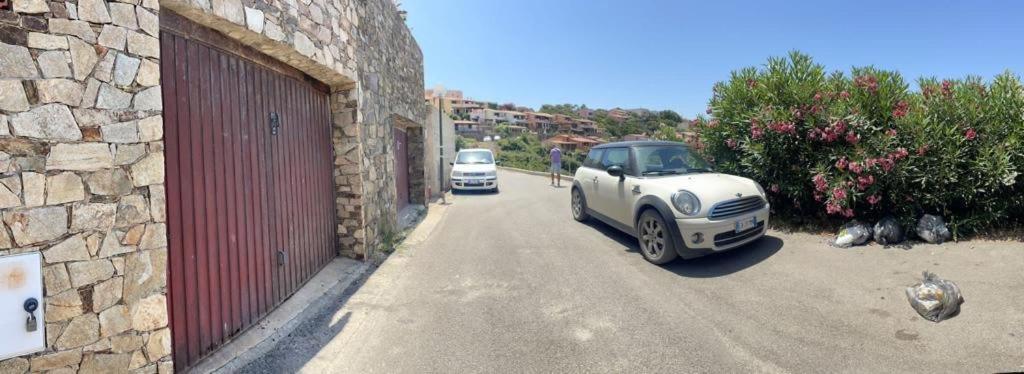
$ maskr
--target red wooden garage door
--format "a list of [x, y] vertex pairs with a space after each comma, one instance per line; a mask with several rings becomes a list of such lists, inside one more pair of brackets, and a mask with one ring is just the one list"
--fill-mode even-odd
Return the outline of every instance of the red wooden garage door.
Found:
[[395, 170], [395, 174], [397, 209], [400, 211], [409, 204], [409, 176], [408, 155], [407, 134], [405, 130], [398, 127], [394, 127]]
[[213, 32], [168, 14], [162, 20], [161, 47], [167, 174], [170, 306], [175, 368], [182, 371], [261, 318], [300, 287], [335, 255], [331, 135], [327, 92], [321, 84]]

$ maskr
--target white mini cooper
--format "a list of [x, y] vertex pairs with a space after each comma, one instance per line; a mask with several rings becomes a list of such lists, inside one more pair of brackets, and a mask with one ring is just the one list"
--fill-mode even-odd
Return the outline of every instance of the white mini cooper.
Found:
[[576, 171], [571, 194], [572, 215], [578, 222], [594, 217], [637, 238], [643, 257], [654, 264], [666, 264], [677, 257], [692, 258], [731, 249], [759, 239], [765, 234], [769, 216], [769, 207], [763, 188], [751, 179], [713, 172], [708, 164], [684, 144], [671, 142], [641, 141], [610, 143], [592, 148], [582, 166]]

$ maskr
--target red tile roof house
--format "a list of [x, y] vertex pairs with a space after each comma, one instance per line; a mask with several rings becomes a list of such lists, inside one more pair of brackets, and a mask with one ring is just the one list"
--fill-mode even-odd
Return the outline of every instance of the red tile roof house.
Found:
[[558, 134], [544, 141], [545, 146], [558, 145], [560, 149], [567, 152], [576, 151], [586, 151], [595, 146], [606, 142], [602, 139], [586, 137], [567, 134]]
[[392, 0], [280, 1], [258, 0], [138, 0], [121, 2], [14, 0], [9, 10], [0, 10], [0, 231], [0, 255], [41, 253], [45, 315], [39, 315], [39, 330], [47, 338], [37, 351], [0, 361], [3, 372], [157, 372], [184, 371], [274, 309], [331, 258], [341, 255], [363, 258], [375, 256], [384, 234], [397, 230], [397, 211], [407, 204], [424, 201], [422, 168], [424, 105], [422, 54]]

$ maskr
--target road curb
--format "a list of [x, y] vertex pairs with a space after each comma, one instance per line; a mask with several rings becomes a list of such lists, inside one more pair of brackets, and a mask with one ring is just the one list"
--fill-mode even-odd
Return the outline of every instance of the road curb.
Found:
[[[498, 169], [520, 173], [525, 174], [539, 176], [550, 177], [550, 172], [541, 172], [522, 169], [502, 166], [498, 166]], [[562, 174], [561, 177], [562, 180], [570, 181], [574, 180], [573, 176]]]

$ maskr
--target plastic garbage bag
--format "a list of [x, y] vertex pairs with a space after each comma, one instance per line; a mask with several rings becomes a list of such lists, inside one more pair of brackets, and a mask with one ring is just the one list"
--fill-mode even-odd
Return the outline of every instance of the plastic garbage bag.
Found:
[[940, 279], [934, 274], [924, 271], [922, 282], [906, 289], [907, 298], [913, 308], [924, 318], [934, 322], [939, 322], [957, 315], [963, 300], [959, 287], [951, 281]]
[[883, 218], [874, 225], [874, 239], [878, 244], [886, 245], [899, 244], [905, 240], [905, 234], [904, 230], [896, 219], [890, 216], [888, 216]]
[[948, 229], [942, 217], [928, 214], [924, 214], [917, 223], [916, 231], [917, 235], [928, 243], [936, 244], [940, 244], [950, 239], [952, 235]]
[[856, 245], [862, 245], [872, 238], [872, 230], [871, 226], [857, 220], [853, 220], [843, 225], [843, 226], [838, 233], [833, 245], [843, 248], [847, 248]]

